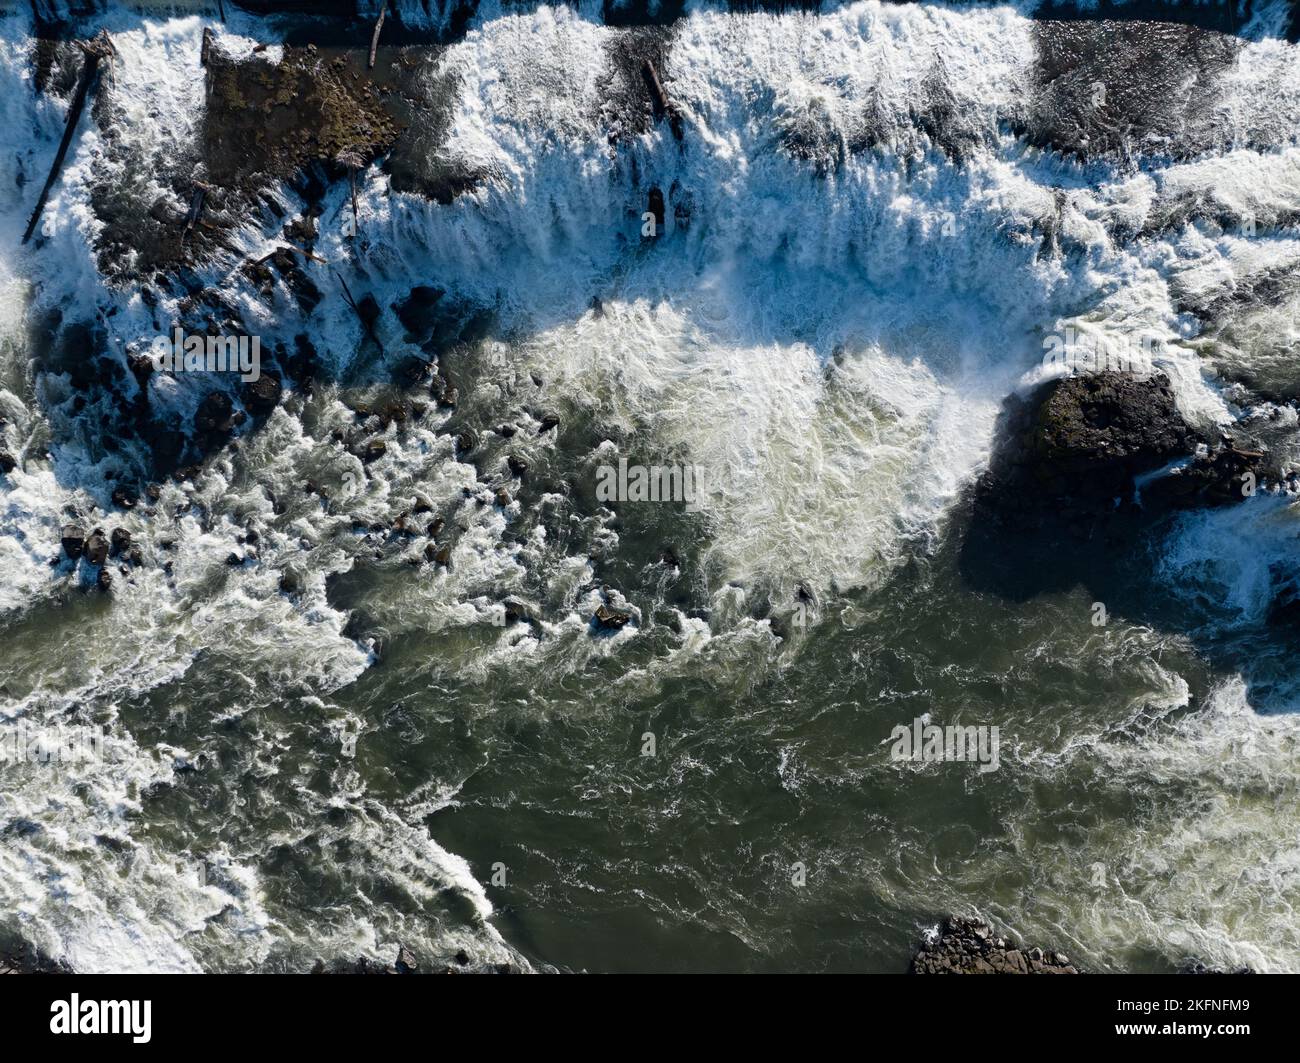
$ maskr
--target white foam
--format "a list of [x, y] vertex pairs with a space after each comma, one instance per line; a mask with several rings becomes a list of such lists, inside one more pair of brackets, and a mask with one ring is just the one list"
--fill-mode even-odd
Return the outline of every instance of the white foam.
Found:
[[[1033, 55], [1032, 23], [1013, 7], [965, 9], [863, 2], [816, 15], [734, 15], [699, 9], [680, 25], [663, 76], [685, 122], [680, 148], [665, 123], [612, 153], [599, 117], [608, 30], [583, 11], [479, 12], [473, 31], [445, 51], [440, 68], [460, 78], [446, 156], [493, 176], [448, 207], [394, 192], [372, 171], [360, 180], [366, 252], [357, 259], [336, 224], [346, 191], [331, 191], [318, 263], [303, 266], [328, 291], [336, 267], [387, 305], [426, 281], [496, 309], [519, 369], [540, 367], [564, 401], [689, 462], [718, 469], [700, 518], [708, 523], [710, 623], [682, 617], [673, 652], [617, 682], [649, 685], [773, 653], [772, 630], [748, 614], [755, 597], [876, 587], [894, 567], [935, 542], [954, 501], [986, 459], [1000, 399], [1038, 375], [1044, 334], [1075, 321], [1117, 338], [1150, 333], [1170, 346], [1165, 362], [1185, 413], [1209, 422], [1234, 415], [1185, 342], [1193, 338], [1171, 290], [1211, 291], [1295, 256], [1284, 235], [1267, 242], [1184, 229], [1130, 238], [1177, 196], [1201, 195], [1262, 214], [1295, 209], [1293, 142], [1134, 175], [1025, 148], [998, 127], [1024, 96]], [[173, 579], [160, 573], [155, 530], [125, 517], [156, 564], [114, 584], [112, 608], [57, 633], [81, 651], [31, 679], [64, 703], [139, 696], [184, 674], [200, 651], [232, 662], [231, 712], [300, 683], [325, 696], [355, 679], [377, 658], [343, 634], [346, 618], [325, 599], [325, 577], [348, 570], [361, 548], [344, 542], [353, 518], [386, 519], [414, 484], [447, 503], [474, 478], [430, 423], [396, 436], [346, 513], [307, 512], [261, 541], [262, 564], [227, 570], [233, 533], [310, 475], [359, 471], [355, 461], [281, 409], [236, 460], [218, 460], [192, 488], [168, 487], [162, 507], [196, 506], [177, 521]], [[186, 853], [133, 838], [139, 787], [172, 777], [175, 750], [140, 748], [114, 723], [119, 759], [88, 772], [89, 797], [43, 779], [6, 792], [4, 812], [46, 828], [0, 852], [0, 898], [42, 947], [84, 969], [193, 969], [217, 955], [226, 965], [256, 965], [282, 944], [249, 862], [217, 850], [218, 881], [202, 885], [171, 869]], [[26, 301], [102, 320], [119, 346], [150, 332], [151, 316], [133, 292], [106, 289], [95, 270], [90, 185], [129, 159], [184, 151], [196, 135], [203, 89], [196, 62], [206, 18], [147, 19], [117, 14], [113, 71], [127, 154], [85, 122], [43, 219], [40, 251], [0, 254], [0, 339], [6, 369], [18, 364]], [[1189, 812], [1171, 857], [1150, 838], [1150, 860], [1194, 859], [1197, 838], [1215, 846], [1215, 871], [1201, 884], [1180, 864], [1134, 918], [1161, 929], [1188, 897], [1198, 904], [1197, 954], [1295, 966], [1288, 912], [1260, 914], [1291, 868], [1276, 825], [1234, 791], [1244, 772], [1283, 771], [1279, 753], [1263, 738], [1264, 759], [1212, 773], [1211, 813]], [[1239, 622], [1261, 619], [1268, 565], [1295, 552], [1291, 505], [1261, 497], [1234, 509], [1188, 517], [1170, 544], [1166, 572]], [[386, 631], [450, 631], [481, 625], [547, 542], [503, 543], [513, 512], [467, 506], [449, 570], [425, 571], [376, 607]], [[72, 438], [57, 450], [59, 479], [35, 466], [0, 483], [0, 611], [25, 610], [65, 587], [66, 575], [48, 570], [64, 508], [104, 489], [105, 464]], [[587, 619], [601, 599], [584, 556], [557, 563], [541, 640], [521, 629], [443, 647], [442, 665], [473, 682], [499, 666], [575, 672], [637, 644], [648, 616], [609, 638], [591, 639]], [[353, 820], [329, 836], [353, 844], [422, 905], [451, 884], [484, 921], [492, 909], [466, 862], [436, 846], [420, 821], [426, 795], [413, 795], [409, 815], [387, 808], [344, 774]], [[25, 15], [0, 22], [0, 118], [18, 141], [0, 162], [0, 237], [13, 249], [62, 129], [63, 105], [31, 93]], [[948, 88], [981, 144], [961, 168], [920, 144], [905, 165], [889, 147], [847, 157], [826, 176], [782, 150], [782, 131], [848, 143], [872, 105], [901, 122], [925, 101], [929, 78]], [[1293, 136], [1299, 96], [1291, 46], [1261, 40], [1227, 76], [1225, 106], [1239, 130]], [[1255, 726], [1218, 702], [1198, 726], [1158, 745], [1102, 753], [1119, 772], [1195, 779], [1222, 750], [1206, 734]], [[326, 299], [309, 329], [329, 365], [343, 371], [365, 355], [351, 309]], [[649, 183], [690, 192], [691, 218], [643, 245], [641, 223]], [[379, 950], [393, 928], [360, 917], [355, 930], [299, 929], [309, 943]], [[122, 838], [137, 847], [140, 872], [121, 880], [94, 835]], [[1205, 893], [1236, 875], [1248, 907], [1236, 928]], [[277, 569], [298, 559], [310, 573], [296, 601], [278, 594]], [[239, 14], [226, 44], [243, 53], [251, 23]], [[221, 908], [233, 910], [233, 931], [202, 931]], [[270, 335], [277, 322], [249, 299], [244, 308]], [[385, 316], [382, 339], [401, 354], [400, 330]], [[238, 233], [246, 252], [266, 245], [261, 232]], [[1232, 824], [1251, 841], [1239, 854], [1227, 843]], [[22, 409], [17, 422], [39, 425], [39, 409]], [[605, 301], [601, 318], [585, 312], [593, 294]], [[1040, 254], [1051, 228], [1062, 252]], [[1248, 852], [1265, 870], [1250, 880]]]

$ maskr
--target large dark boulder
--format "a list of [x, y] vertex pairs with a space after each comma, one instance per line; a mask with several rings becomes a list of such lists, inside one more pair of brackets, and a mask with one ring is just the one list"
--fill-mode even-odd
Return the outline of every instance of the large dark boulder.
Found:
[[244, 406], [255, 416], [263, 416], [269, 414], [279, 402], [282, 394], [282, 386], [280, 380], [272, 375], [262, 375], [256, 380], [244, 384], [241, 396]]
[[425, 285], [418, 285], [413, 288], [405, 298], [394, 304], [393, 308], [399, 320], [405, 329], [410, 342], [421, 343], [429, 340], [440, 322], [439, 305], [444, 293], [441, 289]]
[[980, 486], [981, 500], [1009, 513], [1046, 509], [1059, 512], [1063, 504], [1085, 513], [1104, 514], [1133, 497], [1134, 477], [1192, 453], [1198, 439], [1178, 411], [1168, 378], [1160, 374], [1142, 378], [1115, 372], [1067, 377], [1049, 382], [1024, 401], [1011, 404], [1007, 411], [1004, 440]]
[[110, 548], [110, 541], [101, 528], [96, 528], [85, 542], [85, 557], [89, 564], [102, 566], [107, 559]]
[[233, 404], [230, 396], [223, 391], [214, 391], [205, 396], [195, 413], [194, 428], [202, 435], [228, 432], [234, 427], [233, 414]]
[[68, 558], [74, 561], [78, 560], [85, 551], [86, 541], [86, 533], [80, 526], [71, 524], [63, 527], [61, 535], [61, 545]]

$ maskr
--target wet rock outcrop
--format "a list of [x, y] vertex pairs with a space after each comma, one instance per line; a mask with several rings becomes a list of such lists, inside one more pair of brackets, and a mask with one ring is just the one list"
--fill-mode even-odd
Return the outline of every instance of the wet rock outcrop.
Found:
[[1049, 382], [1026, 399], [1011, 397], [1004, 411], [1001, 442], [975, 492], [975, 523], [1024, 532], [1054, 525], [1077, 538], [1091, 538], [1102, 528], [1118, 529], [1125, 521], [1147, 521], [1167, 511], [1234, 504], [1281, 476], [1264, 450], [1225, 434], [1211, 439], [1189, 425], [1177, 408], [1169, 379], [1162, 374], [1140, 377], [1118, 371], [1067, 377]]
[[357, 975], [405, 975], [425, 973], [436, 974], [481, 973], [509, 974], [515, 971], [510, 963], [500, 963], [488, 965], [474, 964], [471, 958], [464, 950], [458, 951], [450, 963], [442, 963], [432, 967], [422, 967], [412, 952], [405, 946], [399, 946], [395, 962], [390, 965], [377, 962], [362, 957], [352, 962], [340, 960], [328, 965], [322, 959], [317, 961], [310, 973], [314, 974]]
[[976, 512], [991, 523], [1023, 527], [1054, 519], [1073, 521], [1085, 535], [1092, 523], [1132, 504], [1135, 477], [1192, 454], [1199, 439], [1178, 411], [1168, 377], [1159, 374], [1142, 378], [1114, 371], [1063, 378], [1049, 382], [1026, 399], [1011, 397], [1004, 412], [1003, 439], [977, 489]]
[[80, 526], [70, 524], [63, 528], [61, 534], [61, 547], [68, 558], [74, 561], [78, 560], [85, 551], [86, 543], [86, 533]]
[[912, 974], [1080, 974], [1080, 970], [1070, 962], [1067, 956], [1056, 951], [1025, 947], [1008, 937], [999, 935], [987, 924], [980, 921], [953, 916], [945, 919], [936, 938], [923, 944], [913, 959], [910, 970]]
[[1241, 501], [1255, 491], [1263, 478], [1274, 480], [1278, 478], [1278, 471], [1266, 463], [1266, 454], [1262, 451], [1237, 445], [1231, 437], [1225, 437], [1216, 448], [1202, 448], [1189, 463], [1150, 483], [1143, 491], [1143, 505], [1158, 509], [1180, 509], [1231, 505]]
[[969, 522], [962, 542], [960, 566], [964, 580], [972, 587], [1020, 600], [1084, 584], [1098, 600], [1140, 610], [1143, 603], [1129, 599], [1126, 572], [1141, 552], [1134, 547], [1172, 512], [1235, 503], [1281, 479], [1264, 449], [1218, 433], [1212, 437], [1190, 426], [1178, 410], [1168, 378], [1107, 371], [1052, 380], [1026, 397], [1011, 396], [1005, 404], [990, 465], [974, 487]]
[[1230, 969], [1218, 968], [1209, 966], [1200, 961], [1192, 961], [1180, 968], [1178, 973], [1189, 975], [1240, 975], [1257, 973], [1251, 968], [1246, 966]]
[[69, 974], [74, 973], [71, 968], [64, 965], [33, 954], [21, 955], [14, 955], [0, 956], [0, 976], [22, 974]]

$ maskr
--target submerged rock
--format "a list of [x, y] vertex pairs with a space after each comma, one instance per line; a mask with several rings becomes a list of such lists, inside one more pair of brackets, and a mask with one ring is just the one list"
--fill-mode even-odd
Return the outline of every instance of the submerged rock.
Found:
[[988, 924], [975, 920], [952, 916], [945, 919], [935, 940], [923, 944], [912, 960], [910, 974], [1076, 974], [1081, 973], [1064, 954], [1039, 948], [1026, 948], [1010, 938], [998, 936]]
[[[388, 965], [362, 957], [354, 961], [338, 960], [329, 965], [318, 959], [311, 970], [311, 974], [358, 975], [410, 975], [424, 973], [455, 973], [455, 969], [449, 966], [422, 971], [419, 963], [413, 952], [404, 945], [399, 945], [395, 963]], [[461, 949], [454, 958], [457, 965], [463, 967], [470, 963], [470, 957]], [[495, 973], [510, 973], [510, 964], [496, 964], [491, 970]]]
[[135, 493], [130, 489], [123, 487], [119, 487], [114, 489], [111, 496], [113, 504], [124, 509], [133, 509], [137, 505], [138, 499]]
[[360, 451], [359, 455], [363, 461], [368, 463], [376, 460], [384, 456], [387, 452], [387, 444], [385, 440], [381, 439], [373, 439], [365, 442]]

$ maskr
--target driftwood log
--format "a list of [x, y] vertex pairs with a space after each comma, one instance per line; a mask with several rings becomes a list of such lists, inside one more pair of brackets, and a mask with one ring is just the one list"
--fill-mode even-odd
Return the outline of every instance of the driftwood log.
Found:
[[84, 61], [69, 109], [65, 130], [50, 171], [22, 239], [24, 245], [29, 241], [42, 214], [50, 192], [58, 179], [89, 94], [97, 80], [101, 61], [115, 54], [111, 39], [106, 31], [102, 30], [91, 41], [77, 43], [84, 54]]
[[653, 62], [649, 59], [645, 59], [642, 64], [641, 71], [651, 97], [656, 119], [668, 118], [674, 137], [680, 142], [683, 137], [683, 126], [680, 112], [667, 95]]
[[386, 12], [386, 0], [381, 5], [377, 21], [373, 31], [368, 61], [368, 69], [373, 69], [376, 62], [377, 48], [382, 27], [384, 23]]

